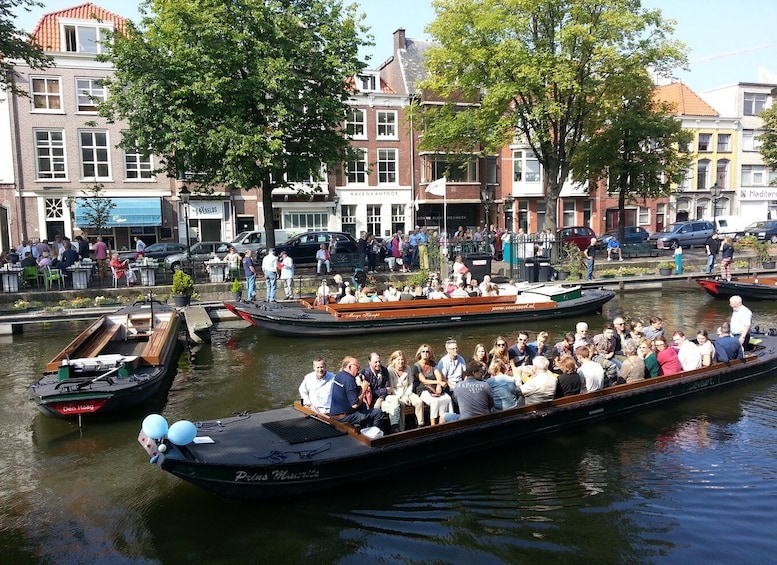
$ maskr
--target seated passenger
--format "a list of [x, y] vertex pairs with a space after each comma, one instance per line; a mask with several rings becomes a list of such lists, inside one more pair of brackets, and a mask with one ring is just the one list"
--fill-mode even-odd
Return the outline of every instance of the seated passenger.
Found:
[[657, 357], [660, 367], [660, 375], [672, 375], [683, 371], [682, 366], [678, 357], [677, 352], [674, 348], [668, 345], [663, 337], [659, 337], [653, 341], [657, 351]]
[[684, 371], [692, 370], [701, 368], [702, 362], [701, 353], [696, 345], [687, 339], [682, 331], [677, 330], [673, 334], [673, 340], [677, 350], [679, 360]]
[[519, 386], [520, 393], [524, 398], [527, 405], [536, 404], [554, 399], [557, 383], [556, 377], [548, 371], [549, 362], [546, 357], [539, 356], [532, 359], [532, 365], [534, 369], [533, 375], [523, 384]]
[[456, 288], [450, 294], [450, 298], [467, 298], [470, 296], [466, 289], [466, 286], [464, 282], [459, 282]]
[[329, 414], [331, 400], [332, 382], [335, 375], [327, 370], [326, 361], [321, 357], [313, 360], [313, 371], [305, 376], [299, 387], [300, 398], [303, 405], [311, 408], [323, 414]]
[[395, 433], [399, 431], [400, 408], [398, 399], [390, 383], [389, 372], [387, 368], [382, 366], [380, 354], [376, 352], [372, 352], [369, 357], [368, 366], [363, 369], [359, 374], [369, 382], [372, 395], [372, 407], [380, 409], [385, 413], [389, 415], [391, 429], [391, 433]]
[[[418, 428], [425, 426], [424, 404], [420, 397], [414, 392], [415, 388], [415, 381], [406, 364], [406, 357], [402, 350], [397, 350], [392, 353], [390, 357], [388, 366], [390, 385], [398, 399], [401, 408], [405, 406], [413, 406]], [[404, 429], [403, 415], [400, 413], [400, 428]]]
[[718, 338], [715, 342], [715, 359], [719, 362], [727, 362], [731, 360], [740, 359], [744, 358], [742, 345], [737, 337], [731, 336], [729, 323], [725, 322], [717, 329]]
[[642, 332], [644, 336], [655, 341], [659, 337], [663, 337], [664, 331], [663, 326], [663, 322], [662, 318], [656, 316], [650, 318], [650, 326], [642, 328]]
[[360, 367], [357, 358], [348, 356], [343, 359], [340, 372], [335, 375], [332, 381], [332, 394], [330, 406], [330, 416], [338, 421], [363, 427], [370, 426], [382, 427], [383, 413], [380, 409], [369, 408], [363, 400], [370, 388], [369, 383], [363, 379], [356, 380]]
[[347, 286], [345, 289], [345, 294], [338, 302], [341, 304], [352, 304], [357, 303], [357, 299], [354, 295], [353, 287]]
[[490, 385], [482, 381], [485, 370], [482, 364], [476, 361], [470, 361], [467, 365], [464, 379], [457, 385], [455, 393], [459, 408], [459, 414], [451, 413], [445, 414], [444, 418], [445, 422], [487, 414], [495, 407], [494, 397]]
[[549, 335], [547, 331], [540, 331], [537, 335], [535, 341], [527, 344], [527, 347], [530, 349], [532, 358], [539, 356], [546, 356], [548, 352], [548, 347], [547, 343], [548, 341]]
[[653, 341], [643, 337], [639, 342], [638, 349], [638, 354], [645, 364], [645, 378], [652, 378], [660, 375], [660, 365], [654, 350], [654, 346]]
[[576, 348], [575, 351], [579, 364], [578, 373], [582, 381], [581, 393], [584, 393], [598, 390], [604, 387], [604, 369], [600, 364], [591, 360], [591, 348], [587, 345], [583, 345]]
[[715, 358], [715, 347], [708, 337], [708, 332], [701, 328], [697, 333], [696, 341], [702, 360], [702, 366], [706, 367], [711, 365]]
[[623, 360], [619, 377], [617, 381], [618, 384], [624, 384], [642, 381], [645, 379], [645, 363], [642, 358], [637, 355], [638, 344], [635, 340], [627, 339], [622, 343], [622, 351], [626, 358]]
[[575, 334], [572, 332], [566, 332], [564, 338], [564, 340], [554, 345], [551, 352], [551, 356], [553, 360], [553, 368], [559, 368], [559, 364], [562, 357], [568, 356], [574, 358], [574, 350]]
[[508, 375], [512, 374], [510, 365], [506, 339], [502, 336], [498, 336], [495, 340], [492, 348], [489, 352], [488, 359], [489, 364], [496, 359], [502, 361], [505, 366], [504, 373]]
[[488, 377], [485, 381], [491, 388], [494, 399], [494, 411], [504, 410], [518, 406], [518, 400], [516, 394], [516, 388], [515, 381], [512, 377], [505, 374], [506, 369], [506, 365], [500, 358], [494, 358], [488, 367]]
[[444, 292], [440, 284], [436, 283], [428, 295], [428, 299], [447, 299], [448, 295]]
[[416, 392], [425, 404], [430, 407], [430, 423], [434, 426], [441, 422], [442, 414], [453, 411], [451, 398], [447, 393], [447, 383], [436, 369], [433, 353], [429, 344], [422, 344], [418, 349], [415, 356], [416, 362], [411, 368], [411, 374], [414, 378], [416, 383]]
[[555, 398], [580, 394], [582, 386], [582, 381], [577, 369], [577, 365], [574, 359], [570, 356], [565, 356], [560, 358], [557, 367], [560, 372], [557, 379]]

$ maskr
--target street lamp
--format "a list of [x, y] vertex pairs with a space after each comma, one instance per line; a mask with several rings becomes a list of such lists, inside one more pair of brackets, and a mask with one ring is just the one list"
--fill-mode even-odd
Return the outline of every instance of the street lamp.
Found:
[[186, 254], [186, 265], [190, 265], [190, 247], [189, 226], [188, 209], [191, 193], [186, 185], [183, 185], [179, 192], [179, 196], [183, 205], [183, 208], [185, 219]]
[[484, 207], [485, 217], [485, 226], [487, 230], [489, 225], [489, 214], [490, 208], [494, 201], [494, 194], [495, 190], [493, 186], [487, 186], [480, 189], [482, 190], [480, 192], [481, 201]]
[[716, 222], [717, 214], [717, 202], [721, 195], [722, 191], [722, 188], [717, 182], [710, 187], [710, 194], [712, 199], [713, 213], [713, 219], [714, 231], [717, 231], [717, 226]]

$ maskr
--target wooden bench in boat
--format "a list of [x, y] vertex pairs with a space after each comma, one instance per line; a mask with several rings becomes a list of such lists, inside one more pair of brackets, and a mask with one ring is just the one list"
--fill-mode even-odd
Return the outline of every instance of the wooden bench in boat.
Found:
[[95, 327], [95, 331], [91, 334], [83, 341], [78, 342], [75, 340], [68, 345], [63, 351], [47, 364], [47, 372], [56, 372], [64, 359], [70, 358], [77, 354], [78, 358], [93, 358], [98, 357], [101, 353], [116, 336], [119, 335], [123, 325], [117, 324], [111, 324], [107, 319], [101, 325]]
[[312, 300], [305, 300], [304, 303], [307, 308], [323, 310], [331, 312], [350, 312], [368, 310], [373, 311], [378, 310], [382, 311], [389, 310], [412, 310], [431, 307], [478, 306], [486, 304], [511, 304], [516, 302], [516, 295], [500, 295], [502, 296], [488, 297], [450, 298], [438, 300], [424, 299], [382, 302], [372, 302], [347, 304], [331, 303], [327, 305], [314, 306]]
[[134, 338], [135, 339], [139, 339], [150, 336], [152, 333], [152, 317], [151, 313], [145, 313], [141, 314], [127, 314], [125, 340]]
[[166, 347], [175, 345], [169, 341], [169, 334], [171, 330], [170, 321], [166, 319], [156, 319], [154, 330], [151, 334], [141, 354], [144, 363], [150, 365], [159, 365], [164, 355]]

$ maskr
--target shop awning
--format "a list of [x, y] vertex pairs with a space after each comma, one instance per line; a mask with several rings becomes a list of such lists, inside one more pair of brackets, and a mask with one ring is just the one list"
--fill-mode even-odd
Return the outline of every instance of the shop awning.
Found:
[[[115, 205], [109, 212], [105, 227], [162, 226], [162, 206], [160, 198], [149, 197], [147, 198], [114, 198], [110, 199]], [[79, 228], [90, 227], [96, 227], [92, 219], [94, 213], [85, 203], [90, 199], [84, 198], [76, 198], [75, 221]]]

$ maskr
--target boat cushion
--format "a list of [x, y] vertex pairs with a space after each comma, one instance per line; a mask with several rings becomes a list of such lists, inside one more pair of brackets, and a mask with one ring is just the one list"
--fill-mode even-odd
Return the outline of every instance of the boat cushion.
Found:
[[268, 422], [261, 424], [266, 428], [291, 444], [295, 444], [340, 436], [346, 434], [313, 417], [308, 417]]

